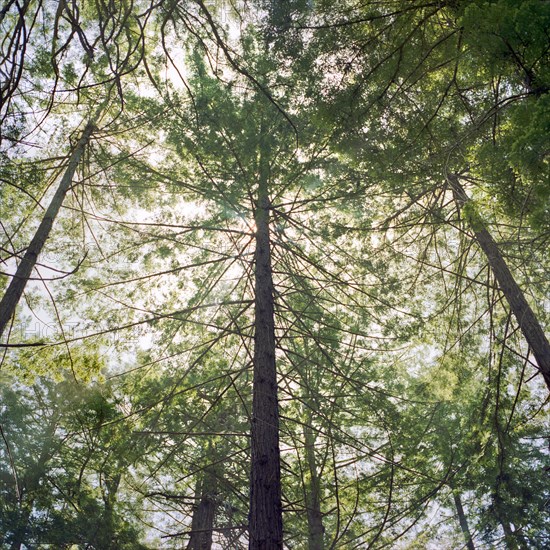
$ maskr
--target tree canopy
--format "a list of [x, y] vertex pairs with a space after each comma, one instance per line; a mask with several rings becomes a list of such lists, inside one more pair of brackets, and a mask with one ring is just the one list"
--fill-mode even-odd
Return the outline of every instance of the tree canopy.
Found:
[[0, 548], [189, 549], [518, 548], [546, 548], [550, 544], [548, 410], [550, 378], [548, 243], [550, 239], [550, 3], [537, 0], [248, 1], [164, 0], [84, 1], [8, 0], [0, 11], [0, 324]]

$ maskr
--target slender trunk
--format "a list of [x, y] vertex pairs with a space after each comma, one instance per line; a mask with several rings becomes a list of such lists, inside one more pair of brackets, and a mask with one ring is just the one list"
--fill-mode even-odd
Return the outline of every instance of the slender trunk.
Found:
[[507, 549], [514, 550], [527, 550], [527, 546], [518, 534], [513, 530], [511, 525], [508, 520], [504, 516], [503, 507], [505, 504], [498, 496], [495, 500], [495, 508], [497, 520], [503, 529], [504, 535], [504, 541]]
[[274, 292], [272, 276], [269, 224], [271, 207], [268, 191], [269, 168], [267, 150], [264, 139], [265, 130], [262, 129], [260, 139], [260, 167], [258, 196], [255, 214], [256, 232], [255, 273], [255, 326], [253, 372], [253, 392], [251, 438], [251, 466], [249, 532], [249, 550], [282, 550], [282, 514], [280, 472], [279, 429], [279, 419], [275, 354], [274, 313]]
[[506, 547], [511, 550], [527, 550], [528, 546], [520, 532], [512, 530], [512, 526], [506, 517], [504, 507], [505, 509], [506, 504], [501, 497], [497, 496], [494, 499], [494, 506], [496, 518], [503, 530], [504, 534], [504, 540]]
[[0, 338], [13, 315], [39, 256], [50, 233], [54, 222], [62, 205], [66, 194], [72, 183], [75, 171], [95, 126], [90, 122], [85, 128], [81, 137], [77, 143], [69, 158], [69, 162], [59, 185], [34, 236], [31, 241], [0, 303]]
[[59, 418], [58, 414], [54, 414], [46, 427], [43, 435], [44, 439], [40, 453], [35, 463], [30, 466], [23, 479], [23, 487], [21, 496], [23, 500], [19, 502], [20, 512], [10, 546], [10, 550], [21, 550], [22, 545], [27, 542], [27, 531], [37, 492], [46, 473], [48, 462], [58, 448], [54, 444], [54, 437]]
[[115, 507], [117, 499], [117, 493], [120, 485], [122, 474], [119, 472], [110, 478], [106, 475], [105, 484], [105, 488], [103, 497], [105, 507], [103, 517], [103, 524], [101, 530], [101, 538], [95, 542], [100, 543], [100, 546], [106, 550], [117, 550], [119, 545], [116, 537], [115, 526]]
[[503, 529], [506, 524], [505, 535], [506, 535], [505, 539], [510, 548], [513, 548], [519, 550], [529, 550], [529, 546], [523, 534], [519, 529], [513, 530], [509, 523], [503, 523]]
[[216, 479], [211, 472], [205, 471], [202, 478], [198, 481], [195, 493], [199, 501], [193, 510], [191, 529], [191, 535], [187, 546], [187, 550], [212, 550], [214, 520], [217, 506], [216, 501], [217, 484]]
[[[526, 299], [522, 291], [515, 281], [496, 243], [486, 228], [479, 221], [472, 227], [476, 240], [486, 255], [489, 263], [501, 290], [505, 296], [527, 342], [549, 389], [550, 389], [550, 344], [538, 320]], [[469, 200], [457, 176], [451, 173], [448, 178], [452, 186], [455, 197], [459, 204], [466, 204]]]
[[499, 519], [499, 521], [503, 529], [505, 537], [506, 546], [511, 550], [519, 550], [519, 546], [515, 540], [514, 533], [512, 529], [510, 524], [505, 520]]
[[475, 548], [469, 528], [466, 516], [464, 512], [460, 495], [457, 491], [453, 490], [453, 496], [455, 505], [457, 512], [460, 525], [462, 531], [465, 539], [468, 550], [475, 550]]
[[17, 525], [14, 531], [13, 539], [10, 545], [9, 550], [20, 550], [26, 539], [26, 534], [32, 509], [33, 501], [25, 504], [24, 508], [21, 508], [21, 512], [19, 517], [17, 519]]
[[318, 473], [314, 447], [315, 443], [315, 437], [311, 425], [311, 414], [307, 414], [306, 423], [303, 428], [305, 441], [305, 447], [306, 459], [310, 476], [308, 487], [306, 487], [306, 501], [308, 525], [308, 550], [324, 550], [324, 527], [322, 521], [322, 514], [320, 504], [320, 479]]

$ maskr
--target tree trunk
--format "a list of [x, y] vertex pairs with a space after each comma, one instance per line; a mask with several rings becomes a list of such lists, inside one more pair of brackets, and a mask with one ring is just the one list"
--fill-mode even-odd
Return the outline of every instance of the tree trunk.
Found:
[[70, 156], [66, 170], [42, 220], [23, 257], [0, 303], [0, 338], [14, 313], [39, 256], [50, 233], [54, 222], [63, 203], [65, 196], [71, 185], [77, 167], [94, 128], [94, 123], [88, 123]]
[[497, 493], [493, 498], [493, 503], [495, 516], [498, 522], [501, 526], [504, 533], [504, 540], [506, 548], [510, 550], [527, 550], [528, 546], [519, 532], [513, 530], [506, 513], [506, 502]]
[[249, 550], [282, 550], [282, 514], [280, 472], [279, 429], [279, 419], [275, 354], [274, 313], [274, 293], [272, 275], [269, 225], [271, 205], [268, 192], [269, 166], [262, 128], [260, 139], [260, 167], [258, 197], [255, 213], [256, 233], [255, 272], [255, 325], [253, 371], [253, 392], [251, 438], [251, 465], [249, 531]]
[[[550, 344], [538, 320], [526, 299], [522, 291], [515, 281], [496, 243], [484, 225], [477, 221], [472, 228], [476, 240], [486, 255], [489, 263], [501, 290], [506, 298], [536, 361], [546, 383], [550, 390]], [[461, 205], [466, 204], [469, 200], [456, 174], [449, 174], [448, 179], [452, 186], [456, 200]]]
[[320, 504], [320, 479], [318, 473], [314, 447], [315, 443], [315, 437], [311, 425], [311, 415], [309, 411], [306, 420], [307, 424], [303, 427], [305, 442], [306, 459], [310, 476], [309, 484], [306, 488], [306, 501], [308, 525], [308, 550], [324, 550], [324, 527], [322, 521], [322, 514]]
[[191, 527], [191, 535], [187, 546], [187, 550], [212, 550], [214, 520], [217, 506], [216, 501], [217, 482], [215, 477], [211, 472], [205, 471], [202, 478], [197, 483], [196, 492], [196, 497], [200, 501], [194, 506]]
[[113, 477], [105, 476], [105, 487], [103, 496], [105, 509], [103, 515], [102, 528], [98, 530], [100, 534], [100, 538], [96, 541], [100, 546], [106, 550], [117, 550], [119, 546], [116, 535], [115, 522], [115, 506], [117, 499], [117, 494], [120, 484], [122, 476], [121, 472], [117, 472]]
[[460, 525], [462, 531], [465, 539], [468, 550], [475, 550], [475, 548], [469, 528], [467, 520], [462, 504], [460, 494], [456, 491], [452, 489], [454, 501], [457, 512]]
[[512, 550], [529, 550], [529, 546], [525, 540], [522, 534], [517, 530], [513, 530], [511, 525], [506, 520], [500, 521], [502, 527], [505, 534], [505, 543], [507, 547]]
[[10, 546], [10, 550], [21, 550], [22, 545], [27, 542], [27, 532], [37, 492], [46, 473], [47, 465], [57, 448], [54, 444], [54, 437], [59, 419], [59, 415], [57, 412], [50, 420], [46, 427], [43, 435], [44, 439], [38, 458], [35, 463], [31, 465], [23, 478], [23, 483], [22, 496], [24, 500], [20, 500], [19, 505], [20, 512]]
[[505, 537], [504, 537], [507, 548], [511, 550], [519, 550], [519, 546], [516, 541], [514, 535], [513, 531], [509, 523], [505, 520], [499, 519], [499, 521], [503, 529]]
[[20, 550], [26, 538], [26, 534], [32, 509], [32, 502], [25, 505], [24, 509], [22, 506], [20, 515], [17, 519], [17, 524], [14, 530], [14, 532], [9, 550]]

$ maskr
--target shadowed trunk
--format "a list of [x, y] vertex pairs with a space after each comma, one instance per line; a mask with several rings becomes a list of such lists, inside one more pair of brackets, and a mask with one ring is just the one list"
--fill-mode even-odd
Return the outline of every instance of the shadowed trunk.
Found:
[[499, 521], [503, 529], [505, 537], [505, 542], [507, 547], [511, 550], [519, 550], [520, 548], [515, 539], [513, 531], [509, 523], [505, 520], [499, 519]]
[[501, 525], [503, 528], [505, 535], [505, 540], [507, 547], [513, 550], [529, 550], [530, 547], [526, 541], [521, 531], [517, 530], [512, 530], [512, 526], [507, 521], [501, 521]]
[[[550, 389], [550, 344], [538, 320], [526, 299], [522, 291], [515, 281], [496, 243], [482, 222], [476, 220], [473, 229], [475, 238], [487, 257], [490, 266], [502, 292], [507, 300], [512, 311], [528, 344], [549, 389]], [[461, 205], [466, 204], [469, 200], [456, 174], [449, 174], [448, 179], [451, 184], [456, 201]]]
[[100, 535], [96, 543], [106, 550], [117, 550], [119, 546], [116, 535], [115, 520], [115, 507], [117, 499], [117, 493], [119, 489], [122, 476], [121, 472], [117, 472], [113, 477], [105, 476], [105, 488], [103, 492], [103, 497], [105, 509], [103, 515], [103, 525], [101, 531], [99, 531]]
[[271, 206], [268, 191], [269, 169], [268, 154], [264, 139], [265, 130], [262, 126], [260, 138], [259, 181], [257, 204], [255, 214], [256, 234], [255, 269], [255, 325], [253, 371], [253, 393], [251, 439], [251, 478], [250, 487], [249, 546], [250, 550], [282, 550], [282, 512], [280, 475], [279, 420], [275, 355], [274, 307], [269, 226]]
[[38, 491], [47, 471], [47, 464], [57, 449], [59, 444], [54, 446], [54, 437], [59, 419], [59, 415], [55, 414], [50, 420], [44, 431], [43, 436], [44, 440], [38, 457], [23, 477], [22, 484], [21, 498], [19, 503], [20, 507], [20, 513], [17, 520], [17, 524], [13, 529], [13, 535], [11, 539], [10, 550], [21, 550], [22, 546], [27, 542], [27, 532], [34, 504]]
[[70, 155], [67, 167], [59, 185], [34, 236], [31, 241], [0, 303], [0, 338], [14, 313], [39, 256], [50, 233], [54, 222], [63, 203], [65, 197], [72, 183], [75, 172], [95, 126], [90, 122], [85, 128], [81, 137]]
[[513, 530], [512, 526], [506, 517], [506, 504], [500, 496], [496, 495], [493, 499], [493, 505], [496, 518], [503, 530], [504, 534], [504, 542], [507, 549], [514, 550], [527, 550], [528, 546], [519, 532]]
[[466, 543], [466, 547], [470, 550], [475, 550], [475, 549], [466, 516], [464, 512], [460, 495], [457, 491], [453, 490], [453, 496], [456, 509], [461, 529], [463, 533]]
[[212, 550], [214, 520], [216, 513], [217, 504], [216, 500], [217, 484], [216, 479], [211, 472], [205, 471], [202, 478], [198, 481], [195, 493], [199, 503], [194, 506], [191, 527], [191, 535], [187, 546], [187, 550]]

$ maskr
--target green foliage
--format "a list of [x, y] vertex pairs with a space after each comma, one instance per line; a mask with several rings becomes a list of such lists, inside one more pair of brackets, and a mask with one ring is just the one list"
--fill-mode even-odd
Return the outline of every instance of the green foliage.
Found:
[[535, 0], [495, 0], [482, 2], [464, 2], [463, 14], [460, 20], [465, 30], [465, 36], [468, 43], [475, 52], [477, 60], [482, 62], [482, 68], [491, 72], [492, 77], [503, 73], [512, 76], [515, 82], [523, 84], [530, 92], [537, 94], [549, 92], [550, 67], [547, 56], [548, 28], [550, 24], [550, 9], [546, 3]]
[[144, 548], [138, 541], [139, 529], [133, 517], [127, 517], [131, 504], [116, 495], [122, 490], [122, 476], [128, 476], [127, 469], [140, 453], [120, 423], [122, 419], [114, 397], [109, 388], [96, 385], [86, 387], [67, 380], [56, 383], [40, 378], [33, 387], [21, 385], [3, 377], [1, 388], [4, 411], [0, 420], [3, 435], [1, 481], [0, 488], [4, 504], [0, 510], [0, 522], [4, 527], [1, 542], [5, 544], [47, 544], [63, 547], [67, 545], [90, 545], [95, 548]]
[[550, 167], [548, 156], [550, 125], [550, 95], [546, 94], [539, 99], [531, 98], [521, 104], [515, 105], [508, 110], [499, 138], [495, 143], [488, 142], [480, 147], [478, 157], [480, 164], [479, 173], [491, 182], [490, 190], [495, 192], [502, 201], [508, 213], [516, 217], [526, 216], [537, 230], [542, 231], [547, 227], [549, 207]]
[[[290, 548], [311, 548], [316, 514], [325, 548], [463, 546], [452, 494], [460, 494], [476, 545], [542, 547], [547, 543], [544, 428], [538, 377], [531, 381], [526, 346], [469, 231], [489, 227], [535, 310], [542, 311], [546, 295], [550, 125], [548, 45], [549, 3], [531, 0], [374, 2], [261, 2], [242, 8], [175, 2], [113, 2], [59, 3], [59, 18], [48, 3], [29, 3], [43, 28], [24, 63], [21, 93], [10, 95], [2, 129], [10, 147], [1, 164], [2, 270], [8, 271], [29, 242], [29, 234], [58, 179], [79, 132], [70, 132], [102, 105], [91, 144], [87, 148], [46, 250], [56, 258], [28, 286], [10, 342], [2, 359], [0, 469], [2, 544], [57, 547], [132, 548], [186, 546], [201, 501], [213, 502], [216, 544], [229, 548], [243, 548], [248, 512], [252, 359], [254, 355], [255, 217], [260, 180], [269, 190], [283, 473], [285, 544]], [[450, 173], [459, 174], [472, 200], [458, 206], [447, 182]], [[18, 14], [2, 11], [3, 29], [12, 29]], [[52, 329], [25, 331], [36, 320]]]

